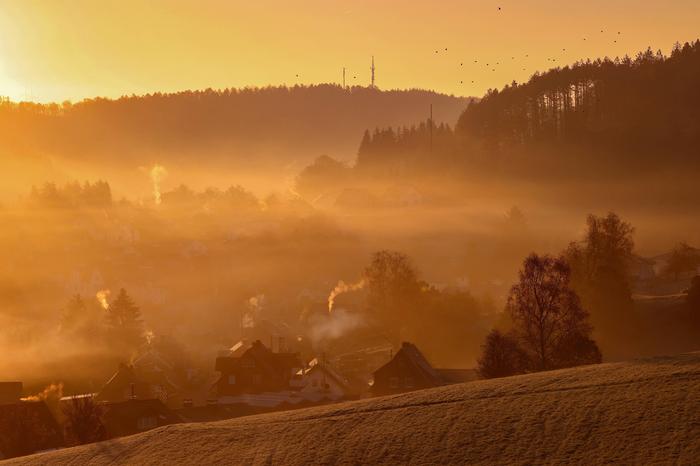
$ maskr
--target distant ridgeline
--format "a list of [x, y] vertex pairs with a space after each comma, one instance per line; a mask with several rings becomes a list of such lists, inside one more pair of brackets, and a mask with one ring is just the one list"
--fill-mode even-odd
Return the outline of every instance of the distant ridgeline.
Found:
[[429, 114], [431, 103], [437, 120], [454, 123], [470, 100], [423, 90], [380, 90], [376, 88], [356, 87], [343, 88], [337, 84], [305, 86], [189, 91], [168, 94], [157, 93], [141, 96], [127, 96], [114, 100], [102, 98], [89, 99], [75, 103], [53, 104], [15, 103], [0, 99], [0, 138], [5, 149], [26, 153], [33, 151], [94, 159], [115, 156], [121, 160], [138, 159], [145, 153], [156, 153], [163, 164], [178, 154], [190, 155], [196, 151], [198, 164], [218, 154], [228, 161], [237, 157], [251, 158], [268, 155], [282, 161], [304, 155], [310, 160], [322, 154], [350, 158], [356, 154], [358, 140], [365, 128], [402, 125], [423, 119]]
[[491, 90], [479, 101], [472, 102], [461, 115], [454, 131], [447, 126], [423, 124], [413, 128], [385, 129], [366, 133], [360, 147], [357, 168], [371, 171], [379, 168], [412, 170], [430, 167], [450, 170], [479, 166], [533, 170], [545, 168], [596, 169], [603, 167], [630, 170], [663, 166], [700, 168], [700, 40], [691, 44], [675, 45], [669, 57], [649, 49], [634, 57], [590, 60], [536, 74], [525, 84], [512, 83], [501, 90]]

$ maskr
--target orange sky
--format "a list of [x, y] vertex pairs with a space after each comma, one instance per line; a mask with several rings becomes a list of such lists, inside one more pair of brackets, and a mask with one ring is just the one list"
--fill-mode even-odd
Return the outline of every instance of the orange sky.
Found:
[[0, 94], [16, 100], [58, 101], [103, 96], [212, 87], [217, 88], [303, 83], [340, 82], [342, 66], [348, 67], [348, 83], [368, 84], [370, 56], [377, 57], [377, 84], [383, 88], [427, 88], [460, 95], [481, 95], [489, 87], [499, 87], [512, 80], [525, 81], [533, 71], [547, 69], [555, 63], [570, 63], [579, 58], [631, 54], [649, 45], [667, 52], [675, 41], [695, 40], [700, 34], [700, 0], [593, 0], [569, 2], [549, 0], [446, 0], [426, 1], [404, 0], [245, 0], [0, 0]]

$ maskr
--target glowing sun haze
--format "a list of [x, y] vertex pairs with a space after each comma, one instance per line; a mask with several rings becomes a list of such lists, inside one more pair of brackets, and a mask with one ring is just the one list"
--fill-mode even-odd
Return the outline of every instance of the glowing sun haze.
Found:
[[512, 80], [525, 81], [533, 72], [582, 58], [631, 54], [648, 46], [668, 52], [673, 42], [697, 39], [700, 3], [695, 0], [595, 0], [584, 2], [541, 0], [442, 0], [434, 2], [407, 0], [298, 1], [278, 0], [245, 1], [231, 0], [2, 0], [0, 7], [0, 94], [16, 100], [56, 101], [159, 91], [341, 81], [341, 69], [346, 66], [348, 84], [368, 84], [370, 56], [377, 57], [377, 84], [383, 88], [428, 88], [460, 95], [479, 95], [491, 87], [499, 87]]

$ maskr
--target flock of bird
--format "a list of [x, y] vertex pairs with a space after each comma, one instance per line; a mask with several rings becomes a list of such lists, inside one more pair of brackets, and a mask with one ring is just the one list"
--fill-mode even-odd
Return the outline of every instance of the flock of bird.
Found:
[[[495, 72], [497, 66], [501, 65], [500, 60], [495, 62], [485, 62], [484, 66], [488, 69], [490, 68], [492, 72]], [[547, 61], [551, 63], [557, 63], [557, 58], [552, 57], [548, 57]], [[441, 54], [441, 49], [435, 50], [435, 54]], [[447, 53], [449, 48], [445, 47], [442, 53]], [[517, 57], [515, 56], [511, 56], [511, 61], [515, 61]], [[480, 61], [475, 59], [473, 63], [478, 65]], [[616, 44], [618, 43], [618, 39], [614, 39], [612, 43]], [[464, 67], [464, 62], [462, 61], [459, 65], [460, 67]], [[356, 81], [357, 76], [353, 74], [352, 79]], [[621, 36], [621, 32], [618, 30], [616, 36]], [[588, 38], [587, 37], [583, 37], [582, 40], [587, 42]], [[562, 48], [562, 52], [564, 53], [568, 50], [566, 48]], [[296, 79], [300, 78], [300, 74], [295, 74]], [[601, 29], [599, 33], [605, 33], [605, 29]], [[523, 58], [529, 58], [529, 54], [525, 54]], [[460, 80], [458, 84], [464, 84], [464, 80]], [[498, 12], [502, 11], [502, 7], [498, 7]], [[526, 71], [526, 67], [522, 67], [522, 71]], [[475, 80], [471, 80], [471, 84], [475, 84]]]
[[[495, 62], [485, 62], [485, 67], [495, 73], [497, 66], [501, 65], [500, 60]], [[557, 58], [553, 57], [548, 57], [547, 61], [551, 63], [557, 63]], [[435, 54], [441, 54], [441, 49], [435, 50]], [[447, 46], [442, 52], [444, 54], [448, 52]], [[616, 44], [618, 43], [618, 39], [614, 39], [612, 43]], [[511, 56], [511, 61], [515, 61], [517, 57]], [[464, 62], [460, 62], [459, 66], [464, 68]], [[617, 31], [616, 37], [621, 36], [621, 32]], [[479, 64], [479, 60], [474, 60], [473, 63], [475, 64]], [[582, 40], [587, 42], [588, 38], [587, 37], [583, 37]], [[562, 52], [564, 53], [568, 50], [566, 48], [562, 48]], [[605, 29], [601, 29], [600, 32], [601, 34], [605, 33]], [[529, 54], [525, 54], [523, 58], [529, 58]], [[464, 80], [460, 80], [458, 84], [464, 84]], [[498, 11], [502, 11], [502, 7], [498, 7]], [[522, 71], [526, 71], [526, 67], [522, 67]], [[475, 80], [471, 80], [471, 84], [475, 84]]]

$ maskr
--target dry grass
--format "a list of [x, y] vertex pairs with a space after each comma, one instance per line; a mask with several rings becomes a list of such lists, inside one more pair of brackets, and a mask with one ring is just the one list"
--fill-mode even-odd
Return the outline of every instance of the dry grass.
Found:
[[615, 363], [457, 385], [393, 396], [288, 412], [254, 416], [221, 422], [170, 426], [123, 439], [17, 459], [14, 464], [282, 464], [591, 464], [613, 463], [634, 464], [698, 464], [700, 460], [700, 352], [672, 357], [662, 357], [625, 363]]

